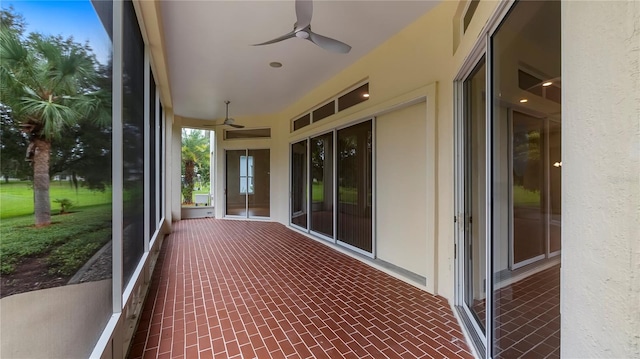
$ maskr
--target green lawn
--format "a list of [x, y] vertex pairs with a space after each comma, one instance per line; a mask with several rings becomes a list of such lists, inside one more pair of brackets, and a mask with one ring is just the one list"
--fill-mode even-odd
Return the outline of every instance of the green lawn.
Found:
[[111, 240], [111, 218], [112, 213], [110, 204], [79, 208], [73, 213], [52, 216], [52, 225], [40, 228], [33, 227], [33, 216], [29, 215], [0, 220], [0, 255], [2, 259], [0, 269], [1, 275], [10, 275], [18, 264], [24, 259], [46, 255], [46, 261], [49, 274], [72, 275], [99, 249]]
[[[3, 180], [0, 184], [0, 219], [5, 219], [33, 214], [34, 209], [33, 202], [33, 190], [29, 181], [11, 181], [7, 184]], [[93, 191], [83, 187], [79, 187], [77, 192], [69, 183], [69, 181], [52, 181], [50, 185], [50, 197], [52, 214], [59, 213], [60, 205], [54, 202], [57, 199], [62, 199], [66, 198], [72, 201], [73, 205], [71, 211], [77, 210], [83, 207], [111, 203], [112, 199], [111, 188], [107, 188], [104, 192], [97, 191]]]
[[312, 201], [315, 202], [322, 202], [324, 199], [324, 186], [322, 182], [315, 182], [317, 183], [312, 183]]
[[[339, 196], [341, 203], [357, 204], [357, 188], [339, 187]], [[324, 186], [322, 182], [316, 182], [312, 184], [312, 202], [322, 202], [324, 199]]]
[[[198, 189], [195, 186], [192, 193], [193, 195], [192, 199], [195, 200], [195, 195], [198, 194], [210, 194], [210, 190], [209, 186], [203, 186]], [[181, 196], [182, 205], [185, 206], [184, 203], [184, 196]]]
[[513, 199], [514, 205], [534, 206], [540, 206], [540, 192], [536, 191], [531, 191], [526, 189], [522, 186], [515, 185], [513, 188]]

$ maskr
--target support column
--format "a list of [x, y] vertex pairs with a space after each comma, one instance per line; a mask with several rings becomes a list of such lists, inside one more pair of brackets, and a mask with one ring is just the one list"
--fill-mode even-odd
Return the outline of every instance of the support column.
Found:
[[561, 357], [573, 358], [605, 357], [640, 358], [640, 1], [562, 1], [562, 172], [562, 204], [563, 208], [561, 290]]

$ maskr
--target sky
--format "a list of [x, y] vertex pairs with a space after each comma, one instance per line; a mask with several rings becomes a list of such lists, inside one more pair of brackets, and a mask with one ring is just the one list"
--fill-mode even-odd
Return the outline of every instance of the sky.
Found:
[[111, 52], [111, 42], [108, 35], [92, 5], [90, 0], [45, 1], [17, 0], [0, 0], [1, 7], [6, 10], [12, 5], [15, 11], [24, 17], [26, 24], [25, 33], [38, 32], [47, 35], [61, 35], [65, 37], [72, 36], [77, 43], [84, 43], [88, 41], [100, 63], [106, 64]]

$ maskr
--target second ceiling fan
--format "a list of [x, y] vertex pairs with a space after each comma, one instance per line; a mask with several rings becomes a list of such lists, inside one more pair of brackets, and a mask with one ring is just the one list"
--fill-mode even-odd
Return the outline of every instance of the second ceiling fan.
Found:
[[229, 107], [230, 101], [228, 100], [223, 101], [226, 105], [226, 115], [224, 120], [222, 123], [209, 125], [205, 125], [203, 126], [210, 127], [226, 125], [229, 126], [236, 128], [243, 128], [246, 126], [242, 125], [236, 124], [234, 119], [229, 117]]
[[320, 35], [311, 31], [311, 22], [313, 10], [313, 4], [311, 0], [296, 0], [295, 4], [296, 16], [296, 22], [293, 31], [269, 41], [253, 45], [254, 46], [266, 45], [279, 42], [291, 38], [295, 37], [308, 40], [320, 47], [326, 50], [338, 53], [348, 53], [352, 47], [340, 41]]

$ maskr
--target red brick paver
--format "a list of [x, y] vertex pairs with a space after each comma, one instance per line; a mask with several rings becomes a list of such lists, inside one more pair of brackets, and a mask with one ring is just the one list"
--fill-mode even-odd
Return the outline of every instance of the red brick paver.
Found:
[[167, 237], [159, 257], [139, 326], [132, 343], [128, 358], [430, 358], [472, 358], [457, 323], [446, 300], [427, 293], [276, 223], [206, 219], [175, 222], [173, 233]]

